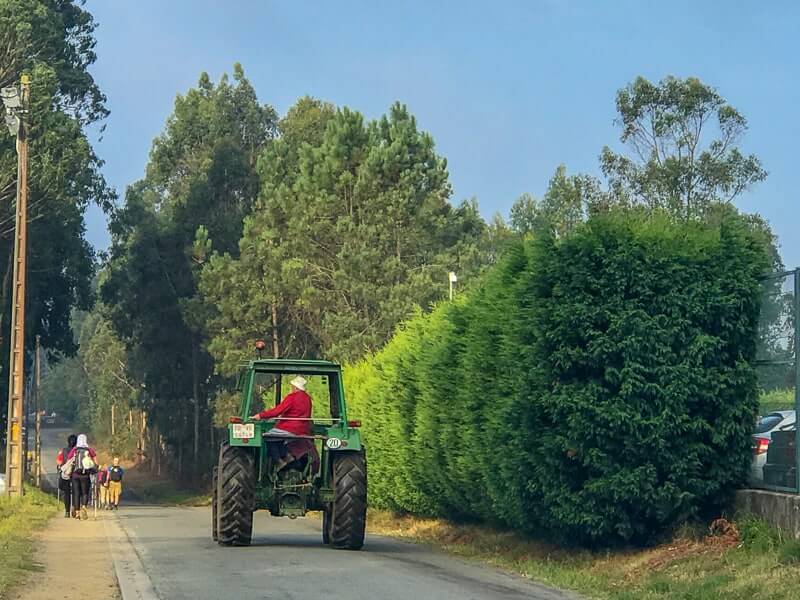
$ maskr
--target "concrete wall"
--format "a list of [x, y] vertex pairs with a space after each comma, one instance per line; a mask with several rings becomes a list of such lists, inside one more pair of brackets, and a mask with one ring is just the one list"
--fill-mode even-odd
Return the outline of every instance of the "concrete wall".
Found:
[[756, 516], [792, 535], [797, 539], [800, 539], [800, 495], [760, 490], [748, 489], [738, 491], [735, 500], [735, 508], [737, 513], [748, 513]]

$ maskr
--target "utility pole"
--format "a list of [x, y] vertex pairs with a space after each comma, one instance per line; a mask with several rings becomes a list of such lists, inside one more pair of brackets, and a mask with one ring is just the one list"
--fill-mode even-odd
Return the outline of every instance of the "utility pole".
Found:
[[2, 99], [6, 109], [5, 120], [12, 134], [17, 136], [18, 168], [12, 293], [11, 338], [8, 410], [6, 482], [8, 496], [21, 497], [24, 493], [23, 483], [26, 458], [23, 453], [22, 429], [25, 417], [23, 413], [24, 387], [24, 367], [25, 315], [27, 260], [27, 238], [28, 150], [27, 128], [25, 116], [29, 105], [30, 79], [28, 75], [22, 75], [20, 88], [2, 88]]
[[35, 482], [35, 486], [41, 489], [41, 399], [41, 347], [40, 349], [41, 336], [37, 334], [36, 339], [35, 374], [35, 441], [34, 454], [35, 460], [34, 464]]

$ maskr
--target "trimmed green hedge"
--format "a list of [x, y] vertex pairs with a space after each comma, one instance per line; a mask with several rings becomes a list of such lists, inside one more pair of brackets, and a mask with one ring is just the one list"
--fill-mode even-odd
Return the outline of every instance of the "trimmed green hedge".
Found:
[[470, 294], [410, 319], [382, 351], [344, 370], [352, 414], [363, 419], [370, 464], [370, 496], [372, 504], [394, 510], [495, 523], [578, 543], [642, 542], [689, 517], [723, 506], [746, 477], [750, 459], [749, 436], [758, 402], [754, 357], [759, 301], [758, 276], [770, 268], [763, 242], [738, 216], [725, 219], [721, 225], [675, 224], [667, 219], [617, 212], [592, 219], [567, 239], [542, 238], [513, 246], [498, 266]]

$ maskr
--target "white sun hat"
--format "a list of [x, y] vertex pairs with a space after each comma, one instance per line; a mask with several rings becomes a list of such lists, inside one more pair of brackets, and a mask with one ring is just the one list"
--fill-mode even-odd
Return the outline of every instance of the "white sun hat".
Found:
[[306, 383], [307, 385], [307, 380], [301, 376], [298, 376], [290, 381], [290, 385], [291, 385], [305, 392]]

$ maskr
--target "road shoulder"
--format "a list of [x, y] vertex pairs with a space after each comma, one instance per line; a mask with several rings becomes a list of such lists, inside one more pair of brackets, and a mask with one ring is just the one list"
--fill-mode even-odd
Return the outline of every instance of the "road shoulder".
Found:
[[36, 557], [43, 570], [31, 574], [27, 581], [11, 591], [9, 598], [13, 600], [50, 600], [79, 598], [83, 600], [108, 600], [120, 598], [103, 522], [107, 516], [102, 514], [84, 521], [55, 516], [36, 537]]
[[158, 596], [132, 540], [117, 518], [110, 515], [103, 522], [117, 580], [122, 600], [158, 600]]

